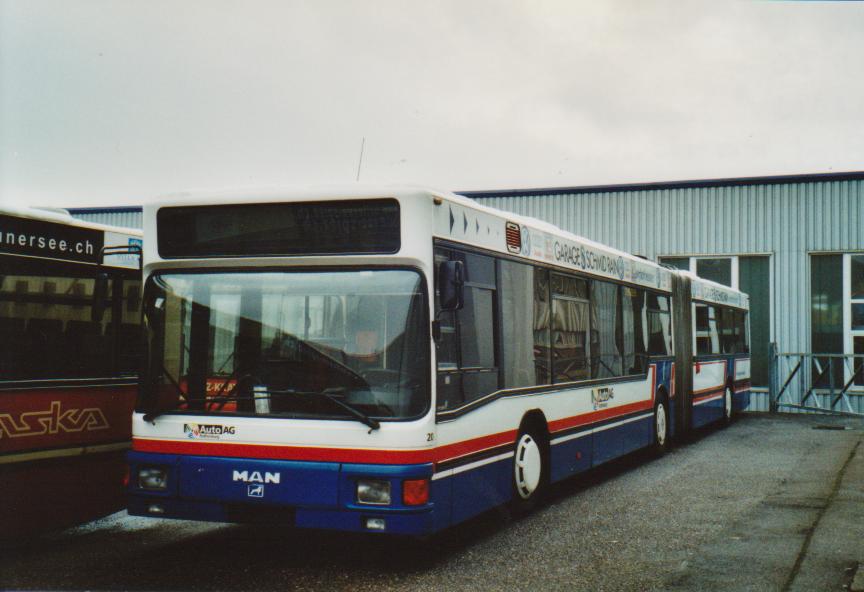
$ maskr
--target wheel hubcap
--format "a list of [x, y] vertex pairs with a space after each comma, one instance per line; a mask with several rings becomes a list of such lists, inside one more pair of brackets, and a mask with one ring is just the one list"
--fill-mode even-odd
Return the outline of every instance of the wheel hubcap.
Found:
[[515, 456], [514, 475], [517, 491], [523, 499], [528, 499], [539, 486], [542, 469], [542, 460], [539, 446], [530, 434], [523, 434], [517, 444]]
[[656, 431], [657, 443], [661, 445], [665, 444], [666, 436], [666, 415], [664, 406], [661, 402], [657, 407], [656, 414]]

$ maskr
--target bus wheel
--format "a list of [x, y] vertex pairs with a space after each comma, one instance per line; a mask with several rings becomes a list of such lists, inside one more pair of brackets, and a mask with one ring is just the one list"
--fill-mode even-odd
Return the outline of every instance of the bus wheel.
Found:
[[727, 387], [724, 394], [724, 416], [723, 420], [724, 424], [730, 424], [732, 419], [733, 413], [733, 399], [731, 389]]
[[669, 424], [669, 419], [666, 399], [660, 398], [655, 406], [654, 413], [654, 451], [659, 454], [665, 453], [668, 448], [669, 442], [669, 434], [668, 430]]
[[534, 508], [543, 495], [547, 479], [542, 441], [531, 431], [521, 432], [516, 442], [513, 469], [513, 484], [515, 491], [513, 502], [514, 509], [519, 513], [524, 513]]

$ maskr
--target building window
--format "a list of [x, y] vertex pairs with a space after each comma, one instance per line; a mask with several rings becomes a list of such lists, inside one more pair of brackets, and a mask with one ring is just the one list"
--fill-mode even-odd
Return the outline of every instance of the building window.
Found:
[[847, 352], [863, 356], [855, 358], [853, 364], [847, 370], [847, 380], [854, 378], [854, 386], [864, 386], [864, 335], [864, 254], [846, 255], [846, 266], [848, 270], [848, 281], [843, 284], [849, 286], [849, 304], [846, 316], [848, 329]]
[[737, 274], [733, 274], [733, 263], [737, 263], [737, 258], [703, 258], [695, 258], [696, 274], [700, 277], [737, 289], [738, 283], [737, 279]]
[[[816, 386], [841, 388], [851, 380], [853, 387], [864, 387], [864, 326], [864, 254], [815, 254], [811, 256], [811, 351], [815, 354], [852, 354], [860, 357], [833, 363], [833, 371], [830, 377], [826, 375], [816, 382]], [[820, 375], [819, 368], [827, 368], [828, 358], [817, 357], [820, 367], [814, 367], [814, 380]]]

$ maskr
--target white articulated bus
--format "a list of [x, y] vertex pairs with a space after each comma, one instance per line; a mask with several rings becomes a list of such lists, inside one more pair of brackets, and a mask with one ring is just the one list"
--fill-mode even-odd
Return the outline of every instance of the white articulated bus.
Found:
[[138, 515], [221, 521], [260, 521], [306, 527], [419, 535], [436, 532], [499, 504], [533, 505], [548, 485], [639, 448], [664, 448], [672, 435], [712, 421], [726, 420], [749, 401], [747, 297], [736, 291], [569, 234], [549, 224], [483, 206], [454, 194], [417, 189], [347, 189], [179, 195], [145, 208], [144, 309], [148, 356], [133, 424], [129, 512]]

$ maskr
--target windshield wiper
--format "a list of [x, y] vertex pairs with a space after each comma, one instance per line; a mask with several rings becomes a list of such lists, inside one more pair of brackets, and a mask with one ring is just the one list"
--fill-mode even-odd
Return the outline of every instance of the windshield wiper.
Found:
[[327, 400], [338, 406], [349, 413], [353, 417], [370, 428], [369, 433], [380, 428], [380, 422], [337, 397], [336, 393], [345, 391], [346, 387], [333, 387], [320, 391], [299, 391], [291, 389], [279, 390], [269, 390], [270, 395], [302, 395], [323, 397]]

